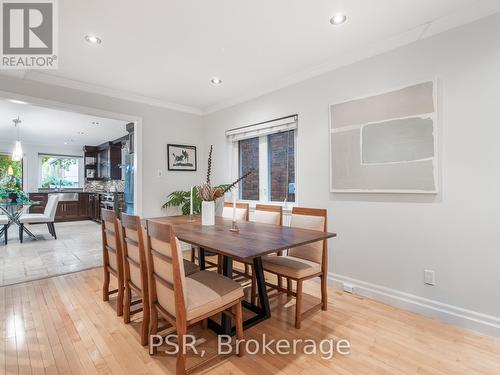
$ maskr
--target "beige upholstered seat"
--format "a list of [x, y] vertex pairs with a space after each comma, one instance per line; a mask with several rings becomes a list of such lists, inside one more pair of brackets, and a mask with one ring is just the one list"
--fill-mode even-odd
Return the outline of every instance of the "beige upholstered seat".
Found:
[[283, 256], [271, 255], [269, 256], [263, 257], [263, 263], [265, 270], [287, 277], [291, 277], [296, 279], [303, 278], [319, 273], [321, 270], [321, 264], [314, 262], [308, 260], [290, 256]]
[[[176, 374], [184, 374], [186, 370], [186, 353], [182, 345], [186, 342], [183, 338], [187, 332], [187, 328], [211, 316], [221, 312], [229, 314], [235, 318], [237, 338], [241, 340], [243, 336], [242, 311], [241, 302], [243, 295], [243, 290], [237, 283], [230, 279], [213, 272], [204, 271], [195, 273], [186, 278], [184, 267], [185, 263], [182, 258], [179, 241], [175, 235], [174, 227], [169, 224], [147, 220], [147, 267], [150, 297], [151, 321], [150, 335], [158, 334], [158, 313], [162, 316], [176, 328], [180, 349], [177, 355]], [[229, 310], [235, 306], [235, 314]]]
[[220, 275], [214, 272], [206, 271], [202, 271], [193, 274], [186, 278], [187, 302], [186, 306], [187, 310], [187, 319], [189, 320], [207, 313], [221, 306], [223, 306], [233, 301], [243, 297], [243, 290], [239, 284], [228, 278]]

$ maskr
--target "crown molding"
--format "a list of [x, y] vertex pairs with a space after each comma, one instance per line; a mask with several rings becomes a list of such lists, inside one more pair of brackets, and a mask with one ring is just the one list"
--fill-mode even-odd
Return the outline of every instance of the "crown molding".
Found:
[[376, 42], [363, 46], [363, 48], [355, 48], [341, 55], [335, 57], [335, 59], [284, 78], [280, 81], [263, 89], [257, 90], [251, 93], [226, 101], [214, 105], [203, 109], [203, 115], [207, 115], [282, 89], [335, 70], [410, 44], [476, 21], [494, 14], [500, 12], [500, 3], [496, 0], [487, 0], [478, 5], [463, 7], [454, 13], [425, 23], [404, 32], [381, 41]]
[[398, 48], [472, 22], [491, 15], [500, 12], [500, 2], [496, 0], [484, 0], [480, 4], [476, 3], [472, 6], [465, 6], [454, 13], [431, 21], [415, 27], [395, 36], [363, 46], [363, 48], [355, 48], [320, 65], [302, 71], [279, 80], [271, 85], [205, 108], [199, 108], [170, 102], [108, 87], [100, 86], [61, 77], [44, 72], [34, 70], [14, 71], [2, 71], [0, 74], [4, 75], [82, 91], [149, 105], [197, 115], [207, 115], [248, 101], [321, 75], [326, 73]]
[[65, 78], [39, 71], [29, 70], [24, 74], [23, 79], [44, 83], [48, 84], [102, 95], [125, 100], [173, 110], [183, 112], [199, 115], [203, 114], [202, 110], [195, 107], [179, 104], [148, 97], [125, 91], [87, 83], [75, 80]]

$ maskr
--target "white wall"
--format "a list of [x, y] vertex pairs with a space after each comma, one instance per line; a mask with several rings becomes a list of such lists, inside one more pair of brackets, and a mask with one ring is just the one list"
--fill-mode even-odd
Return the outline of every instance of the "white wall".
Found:
[[[215, 182], [228, 181], [229, 164], [224, 152], [226, 129], [299, 113], [297, 176], [299, 205], [329, 208], [329, 230], [338, 233], [338, 238], [330, 242], [330, 270], [338, 281], [350, 281], [358, 286], [358, 292], [486, 332], [500, 334], [500, 299], [497, 292], [500, 284], [500, 173], [498, 167], [500, 156], [499, 96], [500, 88], [500, 14], [480, 21], [314, 78], [236, 106], [207, 115], [204, 119], [205, 127], [204, 139], [215, 146]], [[442, 192], [434, 197], [413, 195], [333, 194], [329, 193], [328, 134], [328, 112], [329, 104], [384, 91], [435, 78], [439, 79], [441, 127]], [[435, 269], [437, 285], [433, 287], [423, 285], [423, 269]]]
[[[201, 126], [202, 118], [196, 115], [129, 101], [113, 98], [72, 89], [65, 88], [32, 81], [0, 76], [0, 91], [22, 95], [60, 103], [70, 106], [80, 106], [94, 108], [99, 111], [112, 112], [142, 119], [142, 140], [137, 147], [142, 149], [142, 163], [139, 167], [142, 174], [142, 216], [151, 217], [165, 214], [161, 207], [170, 191], [185, 188], [199, 182], [204, 171], [192, 172], [167, 172], [167, 143], [186, 144], [201, 146], [202, 142]], [[158, 177], [160, 169], [163, 173], [162, 177]], [[90, 112], [89, 114], [102, 115], [104, 114]]]
[[[75, 156], [83, 156], [83, 151], [81, 147], [66, 147], [29, 144], [24, 142], [22, 143], [23, 151], [23, 190], [27, 192], [37, 192], [39, 185], [39, 154], [42, 153]], [[13, 148], [14, 142], [7, 142], [0, 140], [0, 153], [5, 153], [10, 154]], [[84, 174], [83, 163], [83, 157], [79, 166], [79, 176], [81, 183], [82, 181], [81, 187], [83, 187]]]

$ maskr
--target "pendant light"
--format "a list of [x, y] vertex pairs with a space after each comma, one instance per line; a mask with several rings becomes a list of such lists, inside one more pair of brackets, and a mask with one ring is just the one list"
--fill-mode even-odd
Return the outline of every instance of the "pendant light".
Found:
[[13, 120], [15, 126], [17, 131], [17, 137], [15, 143], [14, 149], [12, 155], [12, 160], [15, 161], [21, 161], [23, 156], [23, 152], [21, 143], [20, 138], [20, 125], [21, 121], [18, 115], [18, 118]]

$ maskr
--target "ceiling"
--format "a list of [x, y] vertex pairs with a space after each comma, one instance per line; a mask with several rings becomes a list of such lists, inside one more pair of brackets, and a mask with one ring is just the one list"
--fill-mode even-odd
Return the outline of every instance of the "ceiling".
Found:
[[[28, 71], [26, 78], [174, 108], [196, 113], [206, 113], [262, 94], [324, 72], [475, 20], [500, 11], [500, 1], [496, 0], [259, 0], [182, 0], [150, 0], [146, 2], [115, 0], [67, 0], [59, 2], [59, 69], [52, 71]], [[337, 12], [346, 13], [348, 22], [340, 26], [332, 26], [328, 19]], [[88, 45], [83, 36], [90, 33], [102, 38], [102, 45]], [[209, 81], [215, 75], [223, 80], [222, 85], [214, 86]]]
[[[123, 121], [58, 110], [26, 104], [16, 104], [0, 97], [0, 127], [1, 141], [16, 141], [16, 130], [12, 120], [19, 117], [22, 122], [20, 126], [20, 137], [23, 143], [46, 145], [57, 147], [80, 147], [86, 145], [98, 145], [108, 141], [112, 141], [128, 134], [125, 128], [126, 121]], [[98, 124], [91, 123], [96, 121]]]

